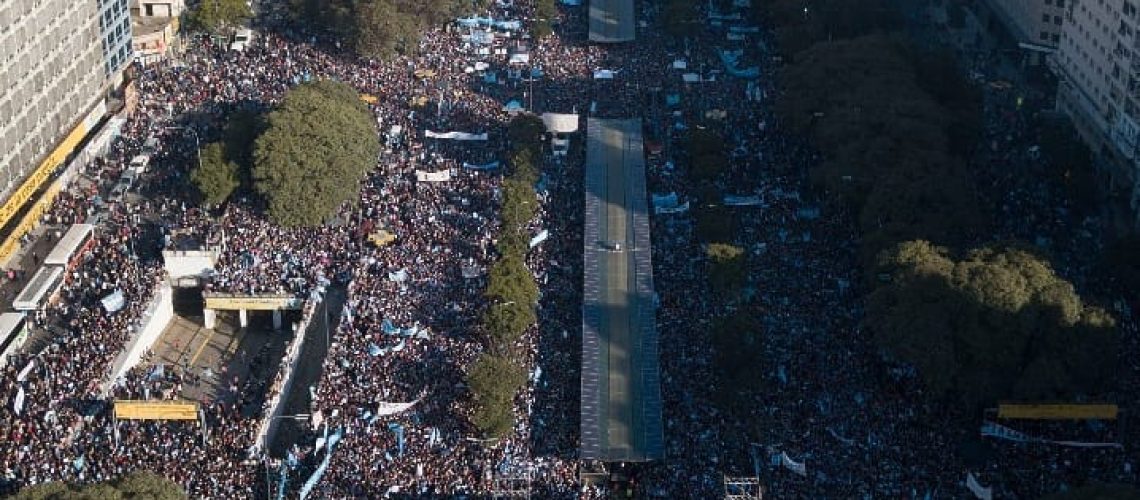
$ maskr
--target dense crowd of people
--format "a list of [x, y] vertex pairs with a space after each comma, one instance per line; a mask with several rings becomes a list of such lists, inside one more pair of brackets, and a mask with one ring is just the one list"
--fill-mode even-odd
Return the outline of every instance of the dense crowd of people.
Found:
[[[803, 142], [783, 132], [770, 110], [779, 68], [762, 52], [748, 63], [761, 68], [756, 80], [728, 76], [710, 28], [685, 48], [651, 29], [640, 29], [636, 43], [609, 46], [586, 43], [586, 7], [562, 5], [556, 36], [529, 42], [529, 64], [511, 66], [505, 53], [480, 54], [467, 29], [428, 30], [416, 53], [381, 62], [356, 60], [332, 41], [286, 29], [264, 31], [245, 51], [228, 51], [207, 38], [194, 39], [180, 59], [136, 68], [139, 105], [107, 155], [83, 167], [83, 181], [59, 197], [45, 221], [62, 226], [103, 214], [94, 246], [67, 273], [57, 301], [30, 317], [44, 345], [11, 357], [0, 371], [0, 425], [1, 493], [52, 480], [99, 481], [142, 467], [178, 481], [193, 498], [250, 498], [277, 491], [279, 473], [294, 492], [320, 469], [313, 493], [319, 499], [480, 495], [503, 489], [510, 479], [527, 477], [537, 498], [601, 498], [607, 485], [582, 485], [578, 472], [604, 468], [577, 460], [584, 134], [578, 133], [566, 157], [544, 157], [533, 234], [550, 234], [529, 251], [527, 263], [542, 292], [537, 323], [520, 342], [530, 383], [516, 399], [516, 428], [505, 439], [480, 440], [469, 420], [474, 407], [463, 384], [465, 369], [483, 348], [475, 329], [482, 316], [484, 275], [494, 259], [501, 169], [509, 162], [505, 128], [513, 101], [538, 110], [601, 117], [643, 117], [648, 141], [661, 145], [648, 156], [649, 191], [696, 201], [682, 160], [685, 131], [703, 122], [720, 130], [732, 151], [723, 193], [755, 200], [732, 208], [739, 237], [749, 255], [750, 306], [763, 323], [767, 392], [741, 404], [753, 411], [739, 420], [711, 399], [717, 380], [706, 322], [727, 312], [706, 288], [706, 267], [689, 212], [651, 217], [663, 387], [666, 458], [631, 473], [644, 497], [713, 498], [723, 494], [723, 475], [759, 475], [775, 497], [959, 496], [968, 471], [1003, 497], [1029, 497], [1094, 479], [1135, 482], [1133, 451], [1064, 449], [995, 442], [984, 460], [968, 460], [962, 444], [978, 440], [953, 409], [927, 403], [911, 372], [887, 367], [861, 325], [853, 225], [843, 206], [801, 194], [807, 170], [818, 159]], [[192, 422], [114, 421], [110, 399], [177, 399], [204, 375], [146, 362], [109, 382], [112, 362], [138, 328], [143, 312], [164, 277], [158, 249], [173, 247], [176, 237], [220, 250], [208, 291], [237, 294], [285, 294], [306, 300], [310, 320], [322, 290], [336, 282], [347, 284], [344, 310], [334, 312], [328, 353], [312, 393], [313, 424], [295, 436], [284, 458], [269, 459], [258, 438], [268, 392], [282, 389], [269, 372], [224, 381], [214, 399], [202, 402], [205, 429]], [[336, 78], [369, 95], [385, 151], [354, 203], [346, 203], [328, 225], [290, 230], [270, 223], [254, 200], [234, 199], [217, 215], [195, 207], [185, 194], [197, 140], [220, 139], [228, 113], [270, 109], [292, 85], [318, 78]], [[1061, 255], [1078, 256], [1095, 234], [1063, 242], [1068, 213], [1051, 209], [1049, 194], [1016, 186], [1017, 176], [991, 178], [995, 190], [1012, 192], [1003, 220], [1058, 212], [1042, 224]], [[1028, 152], [1023, 120], [997, 96], [988, 96], [986, 116], [999, 118], [987, 129], [997, 149], [991, 161], [1001, 165]], [[152, 136], [161, 139], [137, 198], [103, 203], [128, 162]], [[529, 5], [501, 2], [484, 14], [497, 19], [532, 19]], [[487, 140], [463, 141], [425, 137], [424, 131], [488, 133]], [[1136, 353], [1136, 323], [1124, 318], [1125, 353]], [[653, 26], [661, 19], [660, 7], [643, 1], [638, 15]], [[119, 290], [126, 307], [110, 313], [100, 300]], [[1090, 266], [1057, 267], [1080, 286]], [[1023, 224], [1002, 224], [1002, 236], [1030, 238]], [[417, 172], [447, 172], [444, 182], [417, 181]], [[1121, 389], [1117, 401], [1128, 408], [1139, 392]], [[778, 454], [804, 468], [772, 464]], [[613, 78], [594, 79], [600, 69], [611, 70]], [[371, 238], [379, 230], [395, 238]]]

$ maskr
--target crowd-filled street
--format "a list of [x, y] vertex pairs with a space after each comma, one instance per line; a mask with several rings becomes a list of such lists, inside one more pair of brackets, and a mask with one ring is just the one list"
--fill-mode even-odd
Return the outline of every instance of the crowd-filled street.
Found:
[[[104, 210], [94, 246], [66, 280], [56, 304], [34, 315], [34, 325], [52, 340], [42, 352], [17, 354], [0, 371], [0, 495], [46, 481], [100, 482], [139, 468], [154, 471], [183, 485], [191, 498], [255, 498], [278, 494], [281, 481], [294, 493], [320, 468], [313, 498], [469, 498], [494, 493], [501, 478], [529, 476], [532, 498], [605, 498], [605, 486], [582, 484], [578, 454], [581, 331], [584, 132], [575, 133], [567, 156], [545, 155], [532, 234], [549, 233], [528, 252], [527, 264], [542, 293], [537, 322], [520, 341], [530, 382], [515, 399], [516, 427], [506, 439], [477, 440], [464, 373], [483, 347], [474, 330], [485, 308], [485, 276], [494, 259], [501, 183], [512, 101], [532, 110], [603, 117], [640, 117], [658, 149], [648, 154], [649, 192], [696, 203], [683, 154], [686, 131], [702, 123], [723, 133], [731, 153], [722, 193], [749, 201], [732, 205], [738, 243], [749, 253], [748, 306], [762, 321], [764, 394], [730, 412], [712, 398], [717, 386], [708, 324], [729, 311], [707, 288], [707, 267], [690, 212], [658, 213], [651, 218], [667, 458], [636, 470], [639, 495], [648, 498], [718, 498], [724, 494], [723, 475], [759, 476], [771, 498], [960, 498], [969, 472], [1001, 498], [1033, 498], [1093, 479], [1136, 484], [1138, 458], [1127, 426], [1124, 449], [1084, 449], [988, 441], [984, 452], [966, 452], [967, 443], [978, 443], [978, 417], [928, 402], [915, 375], [885, 362], [861, 324], [863, 313], [854, 224], [844, 206], [809, 193], [806, 170], [819, 159], [804, 139], [785, 132], [771, 108], [780, 97], [778, 62], [762, 50], [736, 61], [721, 52], [770, 38], [759, 29], [725, 45], [723, 29], [709, 28], [685, 45], [654, 29], [663, 14], [654, 1], [638, 2], [637, 15], [646, 25], [632, 44], [588, 44], [586, 5], [561, 5], [554, 35], [531, 43], [527, 65], [511, 65], [505, 52], [480, 55], [462, 28], [426, 31], [417, 52], [382, 62], [359, 60], [329, 37], [263, 23], [245, 51], [231, 51], [207, 37], [192, 38], [180, 58], [135, 68], [139, 103], [108, 156], [83, 167], [84, 184], [59, 198], [45, 219], [55, 225], [73, 224]], [[215, 401], [203, 401], [207, 432], [193, 422], [115, 421], [111, 399], [176, 398], [195, 376], [143, 362], [102, 395], [99, 389], [165, 275], [160, 252], [174, 234], [221, 248], [207, 292], [288, 294], [303, 299], [308, 318], [333, 283], [348, 287], [344, 310], [331, 312], [332, 334], [319, 381], [311, 390], [313, 421], [283, 457], [269, 458], [258, 442], [259, 407], [282, 390], [280, 381], [234, 379]], [[238, 110], [269, 110], [291, 86], [320, 78], [345, 82], [370, 97], [384, 152], [361, 187], [358, 203], [345, 203], [331, 224], [294, 230], [272, 224], [257, 200], [238, 197], [212, 213], [188, 197], [197, 136], [206, 143], [222, 138], [226, 117]], [[1033, 142], [1027, 110], [1011, 107], [1008, 95], [992, 89], [986, 94], [986, 144], [996, 144], [974, 164], [986, 193], [1007, 193], [993, 239], [1049, 240], [1055, 268], [1083, 292], [1106, 298], [1117, 292], [1098, 286], [1090, 258], [1104, 229], [1096, 216], [1080, 219], [1055, 199], [1061, 195], [1018, 178]], [[1116, 404], [1135, 408], [1140, 372], [1136, 322], [1121, 315], [1124, 360]], [[103, 203], [127, 163], [153, 135], [161, 144], [131, 201]], [[482, 16], [531, 22], [529, 2], [499, 2]], [[111, 314], [99, 302], [111, 290], [122, 290], [127, 307]], [[487, 134], [486, 141], [427, 137], [426, 130]], [[419, 182], [421, 170], [450, 172], [447, 182]], [[803, 475], [770, 460], [779, 453], [804, 466]], [[396, 238], [378, 246], [368, 236], [381, 228]], [[383, 412], [390, 404], [412, 403], [400, 412]], [[320, 462], [336, 442], [327, 468]]]

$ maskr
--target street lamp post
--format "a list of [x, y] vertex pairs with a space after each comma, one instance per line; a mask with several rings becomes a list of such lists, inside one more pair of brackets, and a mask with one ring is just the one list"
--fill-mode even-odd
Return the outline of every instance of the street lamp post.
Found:
[[180, 126], [172, 126], [170, 127], [165, 127], [166, 130], [184, 130], [189, 132], [193, 135], [195, 142], [197, 161], [200, 170], [202, 167], [202, 163], [200, 147], [200, 140], [197, 132], [192, 128]]

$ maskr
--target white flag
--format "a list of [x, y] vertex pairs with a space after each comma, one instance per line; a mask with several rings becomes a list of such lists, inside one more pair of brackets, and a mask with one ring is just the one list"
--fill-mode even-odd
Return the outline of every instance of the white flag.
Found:
[[966, 483], [967, 486], [976, 497], [981, 500], [992, 500], [992, 488], [988, 487], [982, 487], [975, 477], [972, 473], [968, 473]]
[[25, 392], [23, 388], [24, 387], [20, 387], [13, 401], [13, 410], [17, 415], [21, 415], [24, 404], [25, 396]]
[[786, 452], [782, 452], [781, 459], [782, 465], [793, 472], [801, 476], [806, 476], [806, 464], [803, 462], [796, 462], [789, 457]]

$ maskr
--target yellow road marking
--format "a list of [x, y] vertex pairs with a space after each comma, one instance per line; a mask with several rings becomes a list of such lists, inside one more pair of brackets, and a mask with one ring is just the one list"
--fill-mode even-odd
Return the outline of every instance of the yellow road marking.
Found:
[[199, 347], [191, 359], [189, 363], [190, 366], [194, 366], [195, 363], [211, 340], [216, 330], [210, 330], [207, 335], [206, 339]]

